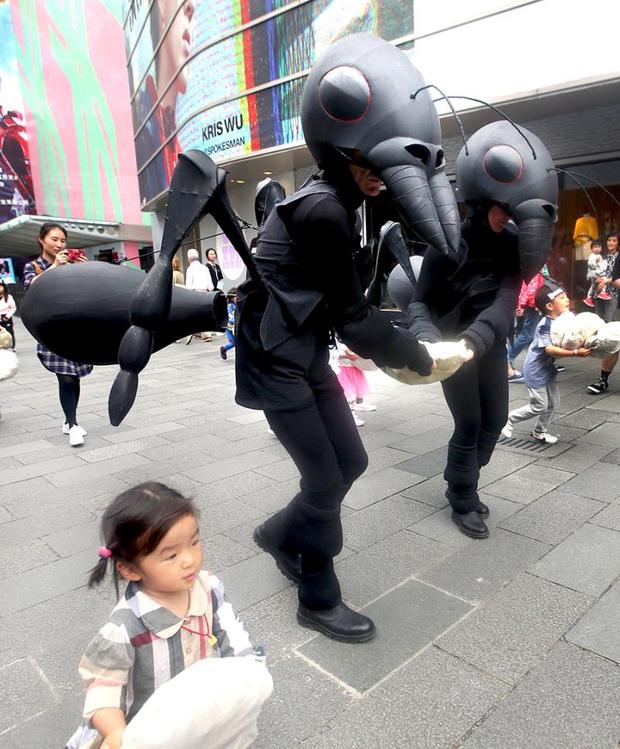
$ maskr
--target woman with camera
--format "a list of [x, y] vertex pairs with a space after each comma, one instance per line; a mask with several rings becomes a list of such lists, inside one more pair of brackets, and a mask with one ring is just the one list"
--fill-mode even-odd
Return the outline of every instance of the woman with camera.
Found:
[[[68, 435], [71, 447], [83, 445], [86, 432], [77, 422], [77, 409], [80, 393], [80, 379], [92, 372], [92, 365], [82, 364], [65, 359], [53, 353], [41, 344], [37, 343], [37, 354], [44, 367], [55, 374], [58, 380], [60, 401], [65, 417], [63, 433]], [[88, 259], [80, 250], [66, 250], [67, 232], [61, 225], [54, 223], [44, 223], [41, 227], [38, 238], [41, 254], [33, 261], [25, 264], [22, 282], [27, 290], [44, 272], [75, 262], [84, 262]]]

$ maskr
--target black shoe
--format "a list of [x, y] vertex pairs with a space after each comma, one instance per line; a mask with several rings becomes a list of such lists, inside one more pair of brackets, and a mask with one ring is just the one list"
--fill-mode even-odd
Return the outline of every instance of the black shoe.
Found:
[[222, 359], [223, 360], [227, 360], [227, 353], [223, 345], [220, 348], [220, 355]]
[[299, 603], [297, 614], [297, 620], [302, 626], [316, 630], [335, 640], [343, 642], [356, 643], [366, 642], [374, 637], [377, 629], [371, 619], [351, 609], [341, 601], [336, 607], [325, 610], [317, 610], [309, 609]]
[[[489, 517], [490, 511], [488, 506], [483, 503], [479, 501], [479, 503], [475, 511], [481, 518], [485, 519]], [[450, 494], [449, 490], [445, 490], [445, 496], [450, 502]]]
[[476, 539], [483, 539], [489, 537], [489, 529], [479, 513], [475, 511], [461, 514], [453, 510], [451, 516], [453, 521], [464, 535]]
[[595, 394], [601, 394], [608, 390], [608, 381], [604, 380], [603, 378], [599, 378], [598, 380], [591, 384], [587, 388], [588, 392]]
[[264, 523], [255, 529], [253, 533], [253, 540], [261, 549], [271, 555], [274, 559], [277, 567], [281, 573], [291, 581], [295, 583], [299, 583], [301, 579], [301, 556], [298, 554], [292, 554], [278, 547], [277, 544], [269, 539], [265, 527]]

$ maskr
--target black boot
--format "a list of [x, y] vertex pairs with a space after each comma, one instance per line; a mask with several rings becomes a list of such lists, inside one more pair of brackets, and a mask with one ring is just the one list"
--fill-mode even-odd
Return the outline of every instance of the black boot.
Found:
[[469, 537], [476, 539], [483, 539], [489, 537], [489, 529], [479, 513], [474, 511], [463, 513], [459, 513], [453, 510], [451, 514], [452, 519], [462, 533]]
[[[486, 519], [489, 517], [490, 511], [488, 506], [483, 503], [478, 499], [478, 503], [475, 510], [480, 516], [481, 518]], [[454, 506], [454, 503], [451, 498], [451, 494], [449, 489], [446, 489], [445, 494], [446, 499], [450, 502], [451, 506]]]
[[280, 511], [256, 528], [253, 533], [253, 540], [262, 550], [268, 553], [274, 558], [276, 565], [282, 574], [293, 582], [299, 583], [302, 574], [301, 565], [301, 556], [288, 544], [291, 524], [289, 514], [289, 506]]
[[321, 610], [309, 609], [300, 603], [297, 612], [297, 620], [303, 626], [320, 632], [332, 639], [343, 642], [356, 643], [366, 642], [374, 637], [376, 633], [376, 629], [372, 620], [364, 615], [354, 611], [341, 601], [333, 608]]

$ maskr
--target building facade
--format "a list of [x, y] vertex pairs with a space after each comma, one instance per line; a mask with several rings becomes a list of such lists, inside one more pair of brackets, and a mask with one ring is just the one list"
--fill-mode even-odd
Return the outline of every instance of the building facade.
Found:
[[[305, 78], [317, 55], [341, 35], [361, 31], [378, 34], [406, 51], [428, 81], [451, 96], [467, 96], [493, 103], [542, 138], [560, 168], [581, 173], [587, 196], [574, 178], [561, 174], [560, 214], [551, 262], [552, 272], [574, 292], [578, 288], [584, 253], [573, 241], [574, 224], [587, 207], [596, 217], [599, 235], [620, 229], [620, 210], [613, 198], [620, 198], [620, 66], [615, 33], [620, 26], [620, 5], [614, 0], [592, 0], [587, 6], [555, 0], [468, 0], [467, 4], [441, 0], [155, 0], [125, 0], [123, 15], [141, 206], [154, 214], [155, 234], [163, 216], [166, 191], [178, 151], [201, 148], [229, 172], [231, 200], [240, 217], [252, 225], [255, 184], [267, 175], [279, 179], [289, 192], [299, 185], [312, 166], [300, 125], [300, 100]], [[188, 240], [187, 246], [215, 247], [231, 284], [242, 271], [241, 263], [213, 222], [207, 217]], [[482, 104], [454, 98], [468, 134], [498, 116]], [[444, 102], [438, 101], [450, 173], [461, 144], [456, 126]], [[366, 232], [375, 233], [386, 214], [380, 206], [366, 209]]]
[[29, 255], [38, 253], [36, 238], [40, 225], [47, 219], [58, 221], [67, 228], [69, 246], [84, 248], [90, 257], [137, 257], [139, 248], [151, 243], [150, 216], [140, 211], [136, 159], [133, 145], [123, 30], [121, 20], [121, 0], [12, 0], [0, 2], [0, 105], [2, 113], [0, 152], [0, 181], [13, 189], [5, 189], [4, 204], [0, 199], [0, 255]]

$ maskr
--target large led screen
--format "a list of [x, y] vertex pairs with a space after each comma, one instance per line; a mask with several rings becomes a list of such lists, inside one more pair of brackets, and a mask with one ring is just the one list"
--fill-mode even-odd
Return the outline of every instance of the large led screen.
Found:
[[202, 149], [216, 161], [225, 161], [274, 147], [303, 143], [300, 121], [300, 101], [305, 75], [317, 55], [339, 36], [364, 30], [391, 40], [410, 34], [413, 29], [413, 4], [411, 0], [315, 0], [288, 8], [293, 0], [159, 0], [152, 4], [144, 0], [127, 0], [124, 18], [136, 150], [142, 203], [146, 205], [167, 189], [178, 152], [193, 148]]

